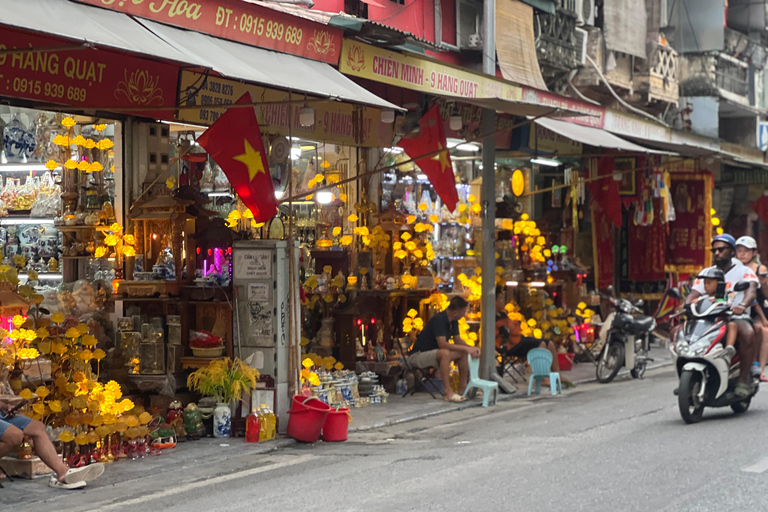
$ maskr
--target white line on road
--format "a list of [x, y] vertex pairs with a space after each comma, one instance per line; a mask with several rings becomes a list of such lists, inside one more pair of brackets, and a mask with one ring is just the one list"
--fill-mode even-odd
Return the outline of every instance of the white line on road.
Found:
[[752, 465], [741, 469], [745, 472], [756, 473], [764, 473], [768, 468], [768, 457], [766, 457]]
[[148, 502], [153, 500], [170, 496], [194, 490], [198, 490], [204, 487], [261, 473], [295, 465], [304, 463], [317, 457], [313, 455], [301, 455], [282, 462], [273, 463], [242, 471], [228, 474], [204, 480], [189, 483], [154, 493], [108, 505], [98, 508], [99, 511], [108, 511]]

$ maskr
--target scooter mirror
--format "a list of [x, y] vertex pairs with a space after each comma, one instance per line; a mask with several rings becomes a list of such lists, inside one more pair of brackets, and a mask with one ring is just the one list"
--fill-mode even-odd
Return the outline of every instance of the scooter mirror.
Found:
[[667, 293], [671, 298], [680, 299], [682, 298], [681, 294], [679, 289], [675, 287], [668, 289]]
[[643, 306], [644, 304], [644, 303], [643, 299], [639, 299], [634, 302], [634, 305], [639, 308]]

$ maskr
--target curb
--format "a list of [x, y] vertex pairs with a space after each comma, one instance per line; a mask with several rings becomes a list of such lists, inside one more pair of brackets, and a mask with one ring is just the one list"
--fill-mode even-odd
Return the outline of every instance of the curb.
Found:
[[[668, 366], [672, 366], [674, 364], [674, 360], [665, 360], [665, 361], [646, 366], [646, 370], [653, 370], [661, 368]], [[586, 379], [576, 381], [572, 381], [574, 385], [598, 382], [596, 377], [591, 377]], [[626, 377], [630, 375], [630, 370], [621, 370], [617, 375], [614, 380]]]

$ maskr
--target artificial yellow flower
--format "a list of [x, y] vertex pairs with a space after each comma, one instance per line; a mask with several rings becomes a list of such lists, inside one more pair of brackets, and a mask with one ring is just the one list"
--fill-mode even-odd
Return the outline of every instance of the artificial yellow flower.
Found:
[[66, 331], [65, 336], [68, 338], [72, 339], [77, 338], [81, 336], [81, 334], [77, 328], [71, 327]]
[[101, 258], [107, 255], [107, 251], [108, 251], [107, 247], [103, 246], [100, 246], [95, 249], [94, 256], [97, 258]]
[[341, 362], [337, 362], [334, 366], [335, 369], [340, 371], [341, 370], [345, 367], [344, 366]]
[[90, 328], [84, 323], [79, 323], [76, 327], [76, 328], [79, 332], [82, 335], [87, 334], [90, 330]]
[[110, 139], [102, 139], [97, 145], [98, 148], [103, 151], [111, 148], [115, 145], [114, 144]]
[[100, 361], [106, 357], [106, 353], [101, 349], [96, 349], [92, 354], [93, 358], [97, 360], [98, 361]]
[[77, 168], [78, 167], [78, 163], [74, 160], [70, 159], [66, 161], [64, 165], [67, 169], [73, 170]]
[[337, 227], [334, 227], [332, 231], [333, 236], [339, 236], [341, 233], [341, 227]]
[[313, 360], [311, 358], [307, 357], [302, 361], [302, 365], [307, 369], [311, 368], [314, 364]]
[[68, 116], [61, 120], [62, 127], [63, 126], [67, 128], [71, 128], [77, 124], [75, 120], [71, 117]]
[[351, 244], [353, 240], [352, 236], [348, 235], [346, 235], [341, 237], [340, 241], [343, 246], [347, 246]]
[[35, 403], [32, 407], [33, 411], [41, 416], [45, 414], [46, 410], [46, 406], [44, 403], [38, 402], [39, 403]]
[[400, 236], [401, 239], [406, 242], [412, 238], [412, 235], [408, 232], [403, 232]]
[[316, 373], [311, 373], [310, 378], [309, 376], [309, 381], [312, 386], [317, 386], [321, 385], [321, 382], [319, 378]]
[[127, 257], [132, 257], [136, 255], [136, 251], [134, 247], [127, 245], [122, 248], [122, 254]]
[[58, 413], [62, 411], [62, 406], [61, 401], [57, 400], [53, 400], [53, 401], [48, 402], [48, 406], [53, 413]]
[[37, 394], [39, 398], [44, 400], [50, 393], [50, 391], [47, 387], [43, 386], [40, 386], [36, 389], [35, 394]]
[[26, 400], [30, 400], [34, 397], [34, 393], [30, 390], [26, 388], [19, 393], [19, 397]]
[[52, 171], [56, 169], [60, 166], [55, 160], [50, 160], [45, 163], [46, 168]]
[[17, 351], [17, 355], [18, 359], [25, 360], [31, 360], [36, 359], [40, 355], [38, 350], [34, 348], [22, 348]]
[[81, 343], [85, 346], [91, 347], [96, 345], [97, 344], [97, 340], [94, 335], [86, 334], [81, 338]]
[[114, 234], [110, 234], [106, 236], [105, 235], [104, 243], [108, 246], [116, 246], [119, 241], [119, 236]]
[[12, 318], [12, 324], [17, 328], [21, 326], [26, 320], [23, 316], [19, 315], [14, 315]]

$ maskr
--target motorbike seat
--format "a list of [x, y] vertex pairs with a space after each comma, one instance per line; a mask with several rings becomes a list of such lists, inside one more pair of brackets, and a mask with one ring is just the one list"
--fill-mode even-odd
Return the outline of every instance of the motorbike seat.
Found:
[[643, 334], [651, 330], [654, 321], [653, 317], [647, 316], [640, 316], [634, 318], [631, 324], [630, 328], [634, 334]]

